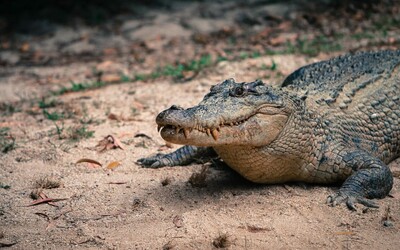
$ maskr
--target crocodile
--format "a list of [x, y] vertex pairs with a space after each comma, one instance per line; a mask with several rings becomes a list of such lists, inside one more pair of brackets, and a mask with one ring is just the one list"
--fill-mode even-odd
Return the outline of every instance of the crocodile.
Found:
[[245, 178], [253, 182], [270, 184], [296, 181], [322, 184], [343, 183], [337, 192], [328, 196], [327, 205], [334, 206], [344, 203], [353, 211], [360, 204], [369, 207], [379, 207], [373, 199], [382, 198], [388, 195], [393, 185], [393, 176], [387, 164], [400, 156], [400, 51], [362, 52], [344, 55], [302, 67], [292, 73], [279, 85], [265, 84], [260, 80], [249, 82], [236, 82], [231, 78], [211, 87], [210, 91], [197, 106], [186, 109], [174, 105], [160, 113], [155, 119], [162, 138], [168, 142], [186, 145], [173, 152], [139, 159], [138, 163], [145, 167], [156, 168], [165, 166], [186, 165], [198, 159], [205, 161], [218, 157]]

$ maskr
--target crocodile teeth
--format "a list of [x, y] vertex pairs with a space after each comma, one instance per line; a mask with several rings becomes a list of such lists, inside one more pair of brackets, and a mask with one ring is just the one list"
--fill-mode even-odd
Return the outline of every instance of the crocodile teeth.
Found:
[[211, 132], [209, 128], [208, 129], [207, 127], [206, 132], [209, 137], [211, 134]]
[[164, 126], [158, 125], [157, 130], [159, 133], [163, 127]]
[[180, 127], [176, 127], [175, 130], [176, 134], [178, 134], [180, 132], [181, 128]]
[[212, 135], [215, 141], [217, 141], [219, 136], [219, 133], [217, 129], [213, 129], [211, 132]]
[[190, 130], [187, 128], [183, 128], [184, 135], [186, 139], [189, 137]]

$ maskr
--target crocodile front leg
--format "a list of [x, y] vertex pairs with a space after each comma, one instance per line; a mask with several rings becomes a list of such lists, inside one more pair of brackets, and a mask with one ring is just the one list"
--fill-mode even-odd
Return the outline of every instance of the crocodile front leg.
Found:
[[180, 166], [187, 165], [194, 162], [200, 162], [202, 163], [210, 161], [210, 160], [218, 157], [213, 148], [209, 147], [204, 147], [188, 146], [188, 145], [182, 147], [171, 153], [165, 154], [158, 154], [154, 156], [139, 159], [137, 162], [144, 167], [151, 168], [158, 168], [168, 166]]
[[353, 152], [345, 153], [342, 157], [346, 167], [351, 167], [354, 171], [352, 175], [346, 179], [342, 186], [336, 194], [328, 197], [327, 201], [331, 206], [335, 206], [341, 203], [345, 202], [349, 209], [356, 210], [355, 203], [359, 203], [369, 207], [377, 207], [379, 206], [369, 199], [379, 198], [383, 198], [388, 195], [393, 185], [393, 177], [391, 172], [387, 165], [380, 160], [362, 151], [357, 151]]

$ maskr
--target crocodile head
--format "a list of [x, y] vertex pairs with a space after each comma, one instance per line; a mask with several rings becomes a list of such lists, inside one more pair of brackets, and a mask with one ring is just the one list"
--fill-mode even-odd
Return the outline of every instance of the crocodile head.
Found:
[[178, 144], [204, 146], [242, 145], [253, 146], [260, 146], [267, 145], [277, 137], [284, 127], [291, 113], [292, 108], [285, 100], [282, 94], [259, 80], [248, 83], [237, 83], [232, 79], [228, 79], [219, 84], [211, 87], [210, 91], [198, 105], [191, 108], [185, 109], [178, 107], [174, 105], [160, 113], [156, 119], [161, 136], [167, 141]]

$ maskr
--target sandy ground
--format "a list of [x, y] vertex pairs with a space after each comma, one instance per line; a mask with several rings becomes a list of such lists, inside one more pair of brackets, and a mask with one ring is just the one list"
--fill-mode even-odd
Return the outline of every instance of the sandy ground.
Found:
[[[95, 131], [94, 137], [74, 143], [58, 139], [53, 122], [42, 118], [41, 114], [29, 116], [23, 113], [15, 113], [6, 119], [12, 124], [13, 135], [18, 139], [18, 148], [1, 156], [0, 183], [10, 185], [9, 189], [1, 188], [0, 219], [0, 241], [2, 245], [10, 244], [12, 249], [161, 249], [209, 249], [224, 245], [232, 249], [315, 249], [319, 248], [340, 249], [397, 249], [400, 242], [399, 222], [400, 202], [398, 194], [400, 182], [396, 177], [392, 196], [379, 201], [380, 209], [364, 209], [360, 206], [357, 212], [351, 212], [344, 206], [330, 207], [325, 204], [326, 197], [337, 190], [337, 186], [329, 187], [300, 184], [272, 185], [256, 185], [248, 182], [229, 169], [212, 167], [208, 168], [204, 187], [195, 187], [188, 183], [191, 174], [201, 171], [202, 165], [156, 169], [143, 169], [135, 163], [138, 158], [169, 149], [157, 133], [154, 118], [158, 112], [173, 104], [188, 107], [199, 102], [212, 84], [229, 77], [245, 81], [255, 79], [266, 73], [259, 70], [247, 71], [248, 65], [258, 66], [274, 62], [295, 62], [286, 71], [307, 62], [303, 59], [293, 56], [277, 56], [246, 60], [235, 63], [221, 63], [211, 72], [203, 72], [196, 80], [183, 84], [174, 84], [167, 82], [152, 84], [140, 82], [111, 85], [100, 89], [62, 95], [57, 100], [64, 110], [67, 106], [79, 115], [84, 113], [93, 121], [87, 129]], [[44, 177], [62, 183], [59, 188], [42, 190], [49, 198], [64, 198], [52, 205], [44, 204], [29, 206], [33, 201], [30, 196], [36, 182]], [[100, 153], [94, 148], [98, 141], [110, 134], [114, 135], [122, 141], [123, 149], [115, 149]], [[102, 163], [102, 167], [92, 168], [85, 163], [75, 164], [81, 158], [90, 158]], [[112, 170], [106, 168], [107, 164], [117, 160], [122, 164]], [[77, 119], [65, 119], [63, 127], [67, 128], [75, 124]], [[107, 118], [111, 112], [123, 118], [122, 122]], [[382, 225], [389, 215], [393, 225], [388, 227]], [[395, 163], [390, 166], [395, 170], [400, 168]], [[140, 111], [133, 114], [131, 108], [135, 107]]]
[[[291, 183], [280, 185], [257, 185], [247, 181], [227, 167], [208, 164], [204, 181], [194, 185], [188, 180], [203, 169], [202, 165], [145, 169], [135, 163], [139, 158], [178, 149], [179, 145], [166, 144], [156, 131], [155, 116], [173, 104], [185, 107], [196, 105], [214, 84], [231, 77], [239, 81], [251, 81], [259, 79], [275, 85], [300, 66], [350, 51], [398, 47], [400, 39], [395, 24], [399, 20], [400, 6], [384, 4], [377, 8], [363, 12], [353, 5], [325, 12], [302, 10], [300, 5], [255, 0], [248, 4], [237, 1], [201, 1], [192, 3], [188, 1], [165, 1], [168, 10], [158, 10], [159, 6], [134, 7], [140, 18], [116, 17], [102, 27], [78, 25], [74, 28], [54, 25], [47, 22], [32, 22], [32, 26], [54, 31], [50, 35], [17, 35], [13, 38], [0, 37], [0, 143], [10, 143], [15, 138], [14, 149], [0, 153], [0, 248], [21, 249], [209, 249], [220, 248], [243, 249], [400, 249], [400, 159], [389, 165], [396, 175], [391, 195], [379, 201], [380, 209], [365, 209], [360, 205], [354, 213], [344, 206], [330, 207], [325, 203], [327, 196], [337, 191], [339, 187]], [[227, 58], [194, 74], [183, 81], [163, 76], [145, 81], [134, 78], [137, 73], [149, 73], [160, 67], [199, 58], [204, 53]], [[302, 39], [318, 37], [318, 33], [334, 42], [341, 38], [341, 49], [330, 47], [315, 54]], [[100, 88], [70, 92], [52, 96], [49, 92], [77, 83], [98, 81], [111, 82]], [[95, 145], [107, 135], [113, 135], [121, 141], [122, 147], [99, 152]], [[291, 53], [263, 54], [263, 48], [284, 48], [289, 43], [295, 46]], [[56, 200], [47, 203], [35, 204], [38, 195]], [[77, 163], [81, 159], [95, 160], [103, 165]], [[390, 22], [375, 26], [381, 17], [393, 17]], [[89, 137], [72, 140], [82, 134]], [[121, 83], [121, 74], [128, 79]], [[6, 22], [0, 16], [0, 25]], [[26, 30], [31, 27], [22, 22]]]

